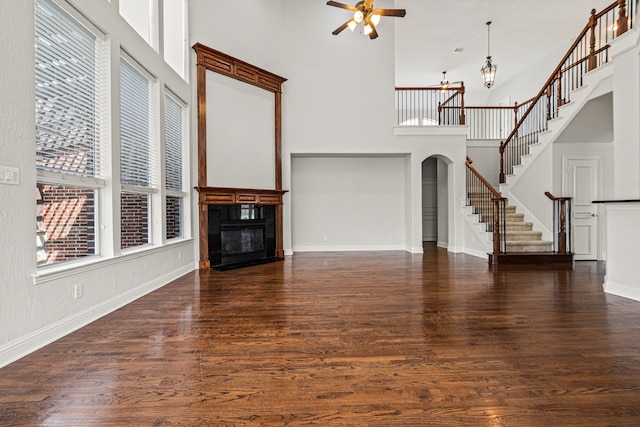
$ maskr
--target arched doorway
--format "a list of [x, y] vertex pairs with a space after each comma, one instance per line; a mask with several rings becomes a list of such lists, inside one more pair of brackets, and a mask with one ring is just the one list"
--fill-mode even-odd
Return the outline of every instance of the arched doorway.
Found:
[[449, 168], [450, 160], [438, 155], [434, 155], [429, 157], [422, 162], [422, 239], [423, 243], [436, 244], [441, 247], [447, 248], [449, 244]]

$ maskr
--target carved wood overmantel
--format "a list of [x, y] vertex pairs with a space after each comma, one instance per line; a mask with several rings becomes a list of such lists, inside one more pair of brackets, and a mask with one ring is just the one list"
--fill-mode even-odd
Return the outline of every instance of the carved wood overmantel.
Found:
[[[212, 204], [268, 204], [276, 206], [276, 257], [284, 257], [282, 222], [282, 196], [287, 191], [282, 189], [282, 85], [287, 79], [196, 42], [193, 48], [197, 56], [197, 101], [198, 145], [198, 184], [195, 188], [199, 194], [200, 268], [210, 268], [208, 245], [208, 206]], [[207, 180], [207, 118], [206, 71], [212, 71], [274, 93], [274, 113], [275, 186], [274, 190], [218, 187], [209, 187]]]

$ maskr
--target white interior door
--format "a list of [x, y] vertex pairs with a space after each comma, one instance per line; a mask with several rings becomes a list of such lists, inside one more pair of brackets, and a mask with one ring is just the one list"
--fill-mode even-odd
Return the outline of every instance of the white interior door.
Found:
[[571, 230], [574, 256], [574, 260], [598, 260], [598, 227], [597, 206], [591, 202], [597, 200], [599, 192], [599, 168], [600, 162], [598, 158], [565, 158], [565, 167], [564, 194], [573, 198], [571, 210]]
[[437, 179], [427, 178], [423, 178], [422, 183], [422, 219], [423, 241], [437, 241], [438, 235], [438, 223], [437, 212], [438, 208], [437, 203]]

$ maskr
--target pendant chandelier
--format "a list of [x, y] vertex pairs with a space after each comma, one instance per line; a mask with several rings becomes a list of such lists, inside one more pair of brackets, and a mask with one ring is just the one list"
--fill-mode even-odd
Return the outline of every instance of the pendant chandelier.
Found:
[[490, 26], [492, 22], [490, 21], [486, 22], [487, 28], [488, 52], [485, 65], [481, 69], [481, 71], [485, 87], [491, 88], [494, 83], [497, 69], [497, 64], [493, 64], [491, 60], [490, 49]]

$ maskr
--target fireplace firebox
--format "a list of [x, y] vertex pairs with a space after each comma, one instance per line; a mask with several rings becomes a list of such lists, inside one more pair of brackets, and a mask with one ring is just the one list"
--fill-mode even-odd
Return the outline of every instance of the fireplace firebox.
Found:
[[275, 205], [238, 204], [232, 205], [208, 205], [208, 231], [209, 259], [213, 268], [234, 268], [277, 260], [276, 254]]

